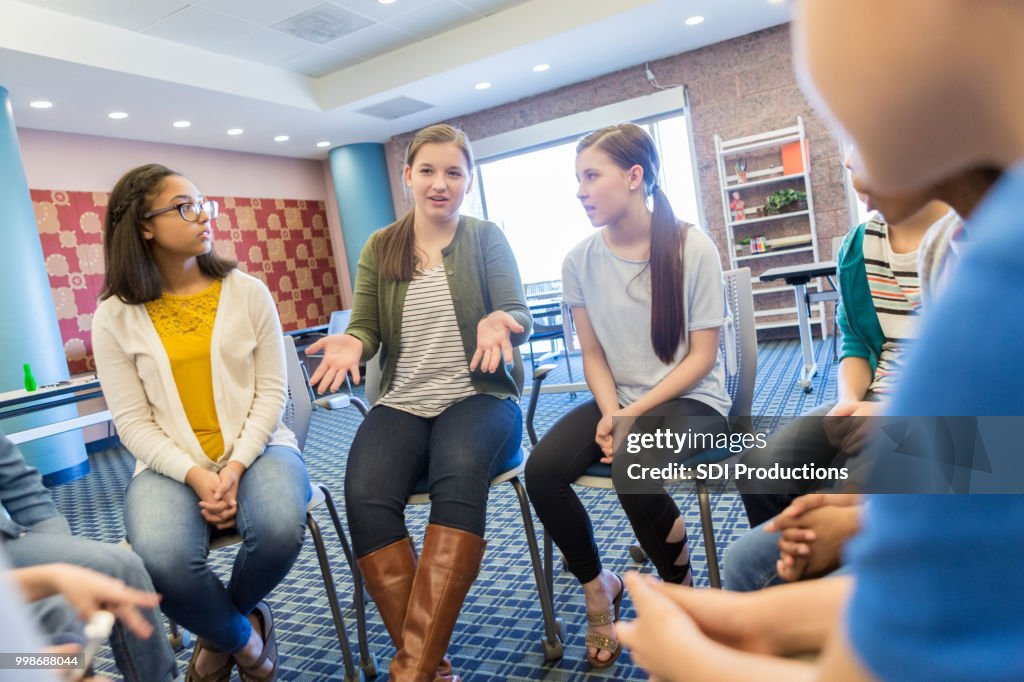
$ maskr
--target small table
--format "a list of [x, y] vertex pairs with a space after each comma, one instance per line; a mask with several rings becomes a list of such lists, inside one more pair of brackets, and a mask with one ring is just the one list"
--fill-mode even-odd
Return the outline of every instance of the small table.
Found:
[[[102, 396], [99, 380], [94, 376], [89, 376], [40, 387], [35, 391], [16, 390], [0, 394], [0, 420], [6, 419]], [[102, 410], [97, 412], [55, 422], [41, 426], [7, 434], [8, 438], [15, 444], [19, 444], [110, 420], [112, 415], [109, 410]]]
[[759, 280], [765, 282], [782, 279], [786, 284], [793, 286], [797, 309], [799, 333], [804, 364], [801, 370], [799, 382], [805, 393], [810, 393], [812, 389], [811, 379], [817, 374], [817, 367], [814, 357], [812, 344], [810, 319], [808, 313], [808, 302], [807, 285], [811, 279], [819, 277], [830, 277], [835, 275], [837, 266], [833, 260], [823, 262], [807, 263], [769, 269], [759, 275]]

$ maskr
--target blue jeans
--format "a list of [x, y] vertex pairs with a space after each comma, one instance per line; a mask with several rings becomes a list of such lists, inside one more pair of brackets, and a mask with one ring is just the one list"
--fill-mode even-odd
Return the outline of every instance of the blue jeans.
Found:
[[780, 578], [776, 569], [776, 563], [780, 556], [777, 544], [781, 534], [777, 532], [766, 532], [763, 523], [747, 531], [728, 546], [723, 558], [722, 581], [724, 589], [742, 592], [756, 591], [772, 585], [781, 584], [785, 582]]
[[356, 434], [349, 453], [345, 483], [346, 506], [354, 553], [359, 557], [408, 537], [403, 512], [417, 482], [425, 473], [428, 477], [431, 502], [430, 523], [463, 530], [483, 537], [485, 526], [486, 505], [491, 478], [508, 468], [507, 462], [521, 448], [522, 412], [515, 401], [478, 394], [455, 403], [434, 418], [424, 418], [383, 405], [372, 408]]
[[[115, 545], [70, 535], [63, 517], [56, 517], [35, 525], [26, 535], [4, 542], [3, 548], [14, 568], [60, 562], [88, 568], [120, 580], [131, 587], [150, 592], [154, 589], [142, 560], [132, 551]], [[110, 641], [117, 667], [127, 682], [161, 682], [175, 679], [178, 675], [177, 663], [163, 630], [161, 619], [154, 608], [142, 612], [155, 630], [148, 640], [135, 636], [118, 621], [115, 625]], [[61, 597], [56, 596], [31, 604], [32, 614], [51, 643], [83, 641], [82, 625], [75, 610]]]
[[198, 497], [189, 486], [147, 469], [136, 476], [127, 488], [125, 504], [125, 527], [130, 544], [143, 560], [157, 590], [164, 595], [161, 605], [167, 616], [224, 652], [235, 652], [247, 643], [252, 631], [247, 615], [287, 575], [303, 544], [307, 501], [311, 490], [305, 466], [298, 452], [283, 446], [270, 446], [241, 477], [238, 489], [237, 531], [242, 537], [228, 585], [224, 586], [207, 562], [213, 528], [201, 517]]

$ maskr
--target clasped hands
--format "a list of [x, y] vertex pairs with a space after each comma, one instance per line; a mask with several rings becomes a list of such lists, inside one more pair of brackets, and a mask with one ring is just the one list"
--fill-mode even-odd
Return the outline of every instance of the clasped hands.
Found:
[[802, 496], [793, 501], [787, 508], [765, 525], [764, 532], [781, 532], [778, 544], [780, 555], [776, 563], [776, 569], [780, 577], [788, 582], [825, 575], [838, 567], [843, 546], [860, 529], [860, 496], [855, 494], [835, 494], [817, 493]]
[[200, 499], [199, 505], [203, 519], [220, 531], [236, 527], [238, 483], [247, 468], [237, 461], [229, 461], [218, 473], [198, 466], [192, 467], [186, 476], [186, 482]]
[[603, 463], [608, 464], [613, 462], [615, 452], [622, 442], [638, 416], [629, 406], [603, 415], [597, 426], [595, 434], [595, 441], [601, 449], [604, 456], [599, 460]]

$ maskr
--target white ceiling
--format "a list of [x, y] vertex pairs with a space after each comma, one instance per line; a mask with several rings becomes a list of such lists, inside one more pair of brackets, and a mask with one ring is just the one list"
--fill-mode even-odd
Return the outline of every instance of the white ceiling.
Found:
[[[327, 151], [314, 143], [329, 140], [332, 146], [361, 141], [378, 141], [425, 124], [492, 107], [643, 62], [689, 50], [788, 21], [787, 8], [769, 0], [397, 0], [390, 5], [369, 0], [0, 0], [0, 85], [10, 90], [17, 125], [24, 127], [307, 158], [324, 158]], [[435, 106], [391, 121], [372, 117], [357, 110], [398, 97], [409, 97]], [[40, 98], [55, 103], [49, 110], [32, 109], [27, 103]], [[683, 20], [696, 14], [706, 17], [698, 26], [685, 26]], [[128, 119], [112, 120], [106, 116], [110, 111], [127, 111]], [[549, 71], [534, 74], [533, 65], [550, 63]], [[191, 120], [190, 128], [173, 128], [176, 120]], [[473, 88], [481, 80], [494, 84], [484, 91]], [[227, 136], [228, 128], [243, 128], [242, 135]], [[288, 142], [273, 142], [276, 135], [289, 135]]]

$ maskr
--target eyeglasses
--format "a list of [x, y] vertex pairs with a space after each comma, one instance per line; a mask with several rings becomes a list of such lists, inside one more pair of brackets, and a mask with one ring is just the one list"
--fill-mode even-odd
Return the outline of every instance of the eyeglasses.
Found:
[[198, 222], [203, 212], [205, 212], [209, 220], [215, 219], [219, 213], [219, 207], [217, 201], [209, 200], [200, 203], [190, 202], [185, 202], [168, 207], [151, 211], [143, 215], [144, 220], [155, 216], [177, 210], [183, 219], [188, 222]]

